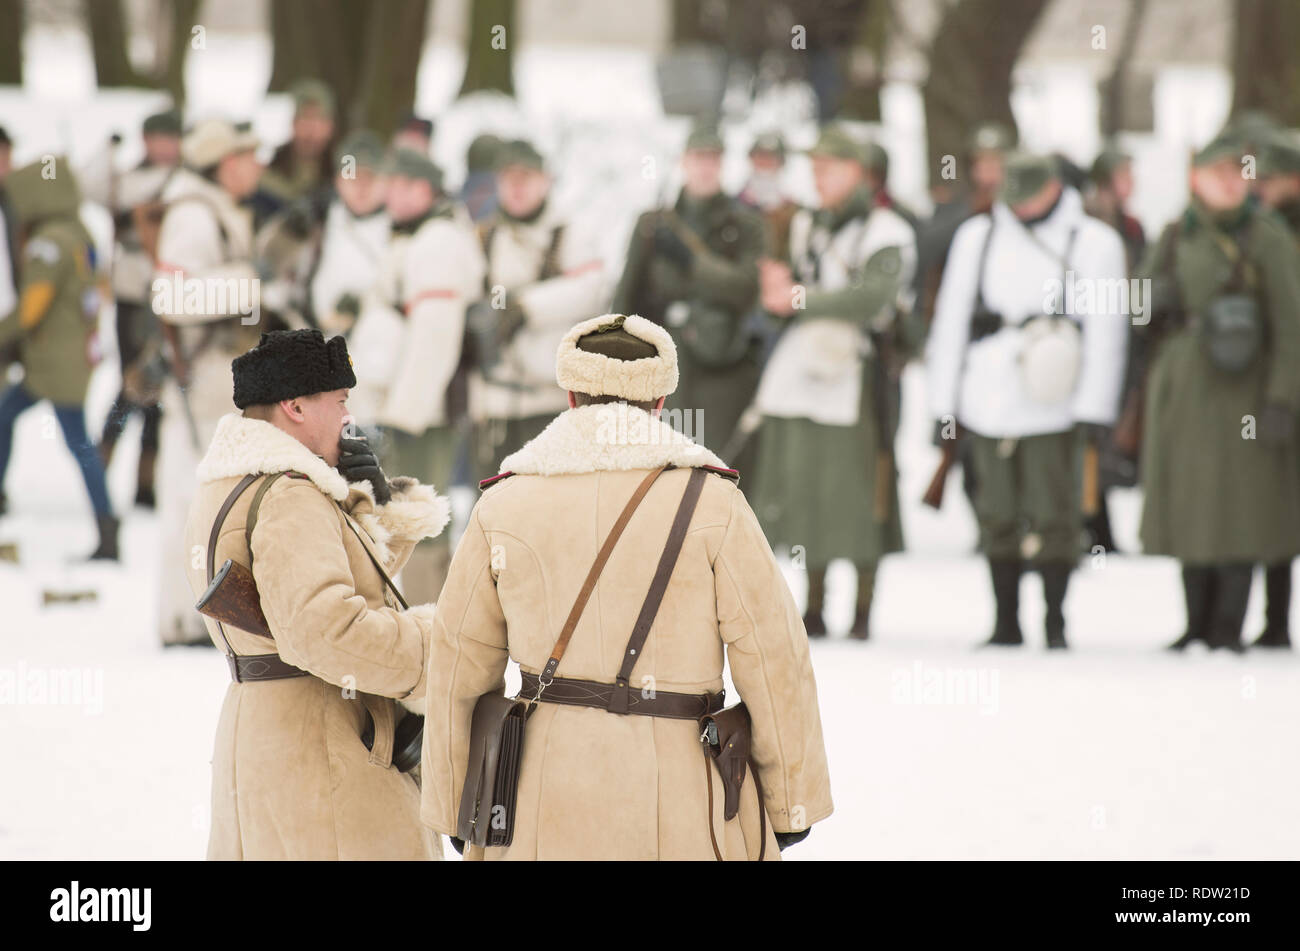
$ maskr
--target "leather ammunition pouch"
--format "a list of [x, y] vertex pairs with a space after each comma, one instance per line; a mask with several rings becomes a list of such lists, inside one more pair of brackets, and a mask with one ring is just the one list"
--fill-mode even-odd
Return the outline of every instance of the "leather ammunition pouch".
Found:
[[1225, 293], [1210, 300], [1195, 324], [1198, 329], [1202, 348], [1210, 362], [1216, 369], [1231, 374], [1241, 373], [1253, 363], [1264, 344], [1264, 321], [1255, 295], [1243, 293]]

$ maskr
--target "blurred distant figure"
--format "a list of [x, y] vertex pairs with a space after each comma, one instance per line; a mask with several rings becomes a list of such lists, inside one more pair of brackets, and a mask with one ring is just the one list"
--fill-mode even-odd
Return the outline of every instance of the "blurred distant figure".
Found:
[[495, 211], [497, 202], [496, 181], [497, 154], [504, 141], [497, 136], [487, 132], [476, 137], [469, 145], [466, 158], [466, 177], [463, 184], [460, 198], [472, 221], [476, 223], [483, 221]]
[[[182, 549], [186, 515], [195, 489], [194, 471], [203, 448], [209, 444], [221, 415], [234, 411], [230, 385], [230, 361], [255, 345], [265, 327], [260, 308], [260, 286], [254, 265], [251, 211], [245, 202], [257, 187], [262, 167], [255, 154], [259, 142], [247, 127], [214, 117], [197, 123], [181, 141], [183, 168], [176, 171], [162, 193], [166, 208], [157, 238], [157, 265], [152, 302], [168, 344], [170, 373], [162, 388], [163, 419], [160, 432], [158, 500], [163, 551], [176, 552]], [[160, 638], [164, 644], [211, 643], [188, 591], [182, 562], [173, 557], [160, 559]]]
[[[1063, 602], [1079, 553], [1083, 488], [1079, 478], [1082, 443], [1097, 444], [1100, 428], [1112, 424], [1118, 411], [1129, 325], [1128, 315], [1108, 308], [1098, 288], [1125, 277], [1123, 246], [1114, 230], [1084, 213], [1081, 195], [1061, 180], [1059, 166], [1051, 156], [1015, 152], [1007, 157], [1001, 197], [989, 214], [969, 219], [956, 233], [940, 290], [926, 356], [930, 407], [946, 438], [956, 438], [957, 424], [965, 430], [979, 486], [974, 503], [996, 603], [995, 626], [988, 644], [1014, 646], [1024, 643], [1018, 617], [1021, 573], [1028, 567], [1040, 573], [1046, 605], [1044, 625], [1048, 648], [1067, 648]], [[1098, 292], [1080, 300], [1070, 289], [1077, 283]]]
[[1300, 548], [1300, 453], [1297, 425], [1300, 385], [1300, 252], [1279, 216], [1260, 207], [1242, 173], [1243, 142], [1223, 132], [1195, 155], [1189, 177], [1192, 200], [1186, 211], [1166, 229], [1139, 271], [1153, 282], [1151, 322], [1133, 331], [1146, 377], [1141, 472], [1144, 494], [1141, 534], [1145, 553], [1176, 557], [1181, 563], [1187, 615], [1187, 631], [1170, 647], [1179, 651], [1198, 641], [1213, 647], [1242, 652], [1241, 633], [1255, 564], [1288, 564]]
[[[744, 320], [758, 299], [758, 262], [767, 241], [762, 217], [721, 190], [723, 142], [715, 129], [701, 124], [690, 132], [681, 161], [683, 187], [673, 206], [643, 213], [634, 225], [624, 269], [613, 298], [612, 311], [627, 315], [638, 314], [666, 327], [678, 347], [680, 383], [666, 404], [670, 417], [677, 412], [690, 437], [704, 445], [727, 446], [758, 384], [760, 347]], [[728, 465], [739, 466], [738, 460], [728, 459]]]
[[874, 201], [877, 206], [890, 209], [896, 212], [912, 227], [913, 231], [919, 233], [920, 223], [916, 214], [906, 206], [899, 202], [889, 189], [888, 185], [889, 167], [889, 154], [879, 142], [871, 141], [866, 144], [864, 165], [867, 173], [867, 182], [873, 191]]
[[[1300, 130], [1276, 130], [1269, 137], [1259, 156], [1256, 192], [1264, 206], [1271, 209], [1285, 222], [1300, 249]], [[1289, 617], [1292, 598], [1292, 558], [1265, 565], [1266, 619], [1265, 629], [1251, 646], [1289, 648], [1291, 643], [1289, 632]], [[1300, 368], [1293, 368], [1293, 372], [1300, 372]]]
[[[10, 313], [17, 303], [18, 265], [17, 231], [5, 184], [12, 167], [12, 141], [4, 128], [0, 126], [0, 316]], [[12, 341], [9, 347], [0, 346], [0, 377], [4, 376], [4, 371], [13, 358], [16, 341]], [[0, 488], [0, 513], [3, 513], [3, 492]]]
[[435, 129], [434, 124], [431, 120], [422, 118], [412, 113], [407, 116], [399, 125], [394, 133], [391, 144], [393, 149], [405, 149], [415, 151], [427, 156], [430, 154]]
[[384, 167], [385, 151], [380, 137], [368, 130], [360, 130], [347, 137], [337, 149], [338, 173], [335, 177], [335, 197], [328, 208], [319, 253], [310, 283], [312, 313], [326, 337], [350, 332], [360, 312], [361, 301], [379, 279], [391, 231], [391, 222], [385, 206], [387, 179]]
[[879, 342], [892, 334], [908, 298], [915, 259], [915, 235], [901, 215], [874, 203], [861, 143], [835, 124], [826, 127], [809, 153], [821, 207], [799, 210], [792, 222], [789, 260], [762, 262], [761, 297], [764, 308], [789, 324], [764, 368], [755, 403], [763, 418], [757, 446], [757, 488], [754, 507], [771, 545], [803, 550], [809, 585], [804, 624], [809, 637], [827, 636], [823, 611], [826, 572], [832, 559], [852, 560], [857, 572], [857, 595], [850, 637], [867, 640], [877, 566], [882, 556], [903, 548], [892, 437], [897, 416]]
[[786, 159], [786, 145], [779, 132], [766, 132], [757, 136], [749, 152], [752, 173], [737, 198], [743, 204], [758, 211], [764, 218], [767, 228], [767, 256], [779, 259], [787, 257], [790, 223], [799, 206], [786, 192], [783, 181]]
[[78, 217], [81, 195], [76, 179], [63, 158], [46, 157], [7, 176], [11, 205], [21, 237], [18, 304], [0, 313], [0, 348], [11, 341], [18, 341], [18, 358], [25, 370], [23, 379], [0, 392], [0, 512], [4, 512], [3, 483], [11, 453], [16, 418], [42, 400], [50, 400], [66, 444], [78, 462], [95, 514], [100, 541], [90, 559], [118, 560], [118, 524], [108, 496], [102, 462], [85, 429], [84, 402], [93, 367], [88, 346], [96, 325], [100, 301], [93, 290], [92, 239]]
[[[1099, 463], [1100, 490], [1098, 494], [1096, 512], [1083, 520], [1090, 550], [1117, 551], [1110, 520], [1107, 492], [1110, 488], [1135, 486], [1137, 479], [1137, 462], [1140, 445], [1141, 390], [1130, 372], [1125, 372], [1126, 383], [1119, 416], [1114, 427], [1100, 434]], [[1088, 213], [1110, 225], [1120, 236], [1125, 248], [1126, 276], [1132, 276], [1141, 262], [1146, 246], [1146, 237], [1140, 222], [1126, 211], [1133, 189], [1132, 156], [1113, 145], [1107, 145], [1097, 156], [1088, 173], [1089, 186], [1084, 206]]]
[[256, 203], [256, 226], [281, 207], [320, 190], [328, 189], [333, 180], [332, 154], [335, 132], [335, 98], [329, 87], [321, 81], [308, 79], [296, 83], [291, 89], [294, 105], [291, 138], [274, 152], [260, 183]]
[[502, 460], [539, 434], [568, 405], [564, 391], [555, 385], [554, 365], [556, 349], [569, 328], [599, 311], [603, 289], [603, 264], [595, 248], [550, 202], [552, 179], [538, 150], [526, 140], [503, 143], [498, 153], [497, 211], [477, 227], [485, 261], [483, 296], [469, 307], [466, 332], [477, 364], [469, 380], [469, 410], [473, 423], [476, 479], [497, 475]]
[[[349, 401], [358, 420], [374, 419], [389, 437], [389, 466], [443, 488], [449, 483], [456, 447], [456, 432], [448, 407], [448, 389], [461, 358], [467, 304], [482, 294], [483, 259], [469, 216], [444, 192], [442, 171], [425, 155], [401, 149], [390, 158], [386, 205], [393, 229], [378, 285], [365, 302], [351, 336], [358, 382]], [[413, 604], [436, 601], [451, 557], [447, 534], [419, 543], [402, 572], [402, 589]]]
[[166, 370], [161, 327], [150, 303], [154, 264], [151, 250], [144, 246], [141, 230], [152, 225], [146, 220], [180, 162], [181, 116], [173, 110], [146, 117], [142, 130], [145, 154], [138, 166], [118, 176], [113, 170], [99, 183], [100, 193], [87, 192], [87, 196], [105, 205], [114, 217], [116, 242], [112, 270], [112, 288], [116, 303], [116, 327], [122, 384], [105, 421], [99, 448], [105, 467], [109, 466], [118, 439], [131, 415], [139, 411], [143, 421], [137, 469], [135, 504], [149, 509], [155, 508], [155, 472], [161, 416], [161, 386]]

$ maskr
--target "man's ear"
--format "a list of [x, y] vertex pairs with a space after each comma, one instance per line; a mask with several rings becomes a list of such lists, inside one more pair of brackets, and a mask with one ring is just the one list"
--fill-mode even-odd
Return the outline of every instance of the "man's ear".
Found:
[[279, 405], [282, 411], [289, 419], [297, 423], [301, 423], [305, 421], [305, 415], [301, 404], [299, 398], [280, 400]]
[[568, 404], [569, 408], [576, 408], [576, 402], [574, 394], [572, 391], [568, 391], [567, 396]]
[[666, 400], [666, 395], [660, 397], [655, 404], [654, 412], [655, 416], [661, 414]]

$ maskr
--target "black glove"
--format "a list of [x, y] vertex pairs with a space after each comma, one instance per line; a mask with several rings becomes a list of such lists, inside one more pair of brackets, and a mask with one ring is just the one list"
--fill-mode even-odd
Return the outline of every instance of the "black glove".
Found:
[[522, 308], [517, 302], [507, 297], [506, 307], [499, 312], [498, 327], [499, 338], [503, 344], [509, 343], [513, 338], [526, 323], [526, 317]]
[[1294, 440], [1298, 431], [1296, 416], [1291, 409], [1281, 404], [1272, 403], [1266, 404], [1258, 420], [1257, 429], [1258, 438], [1264, 443], [1274, 446], [1285, 446]]
[[361, 305], [360, 300], [356, 294], [349, 292], [345, 292], [339, 296], [335, 303], [334, 308], [337, 312], [355, 317], [359, 315]]
[[308, 237], [316, 223], [315, 210], [309, 201], [302, 200], [294, 203], [285, 211], [282, 224], [285, 233], [300, 240]]
[[376, 456], [364, 434], [359, 433], [352, 437], [344, 436], [340, 438], [340, 458], [336, 468], [348, 482], [370, 481], [374, 490], [375, 501], [379, 505], [387, 504], [391, 499], [391, 491], [386, 478], [380, 467]]
[[690, 249], [674, 229], [665, 224], [659, 224], [654, 233], [654, 245], [656, 254], [674, 263], [684, 270], [690, 270], [693, 259], [693, 254]]
[[465, 841], [455, 836], [449, 836], [450, 841], [452, 846], [459, 854], [463, 855], [464, 853]]
[[798, 832], [778, 832], [774, 833], [780, 851], [783, 851], [790, 846], [798, 843], [807, 838], [812, 828], [810, 827]]

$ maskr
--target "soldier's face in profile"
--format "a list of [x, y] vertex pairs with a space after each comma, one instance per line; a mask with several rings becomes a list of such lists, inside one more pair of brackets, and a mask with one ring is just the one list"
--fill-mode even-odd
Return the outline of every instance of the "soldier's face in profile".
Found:
[[1230, 156], [1199, 167], [1193, 167], [1190, 174], [1190, 186], [1193, 193], [1211, 211], [1226, 211], [1240, 206], [1247, 196], [1250, 184], [1243, 172], [1243, 167], [1236, 157]]
[[316, 454], [322, 457], [329, 466], [337, 465], [340, 453], [339, 443], [345, 424], [351, 421], [347, 403], [349, 392], [348, 388], [311, 395], [298, 400], [302, 411], [301, 441]]
[[970, 177], [976, 188], [985, 191], [995, 191], [1001, 186], [1003, 178], [1003, 158], [1001, 152], [991, 151], [985, 151], [974, 154], [970, 167]]

